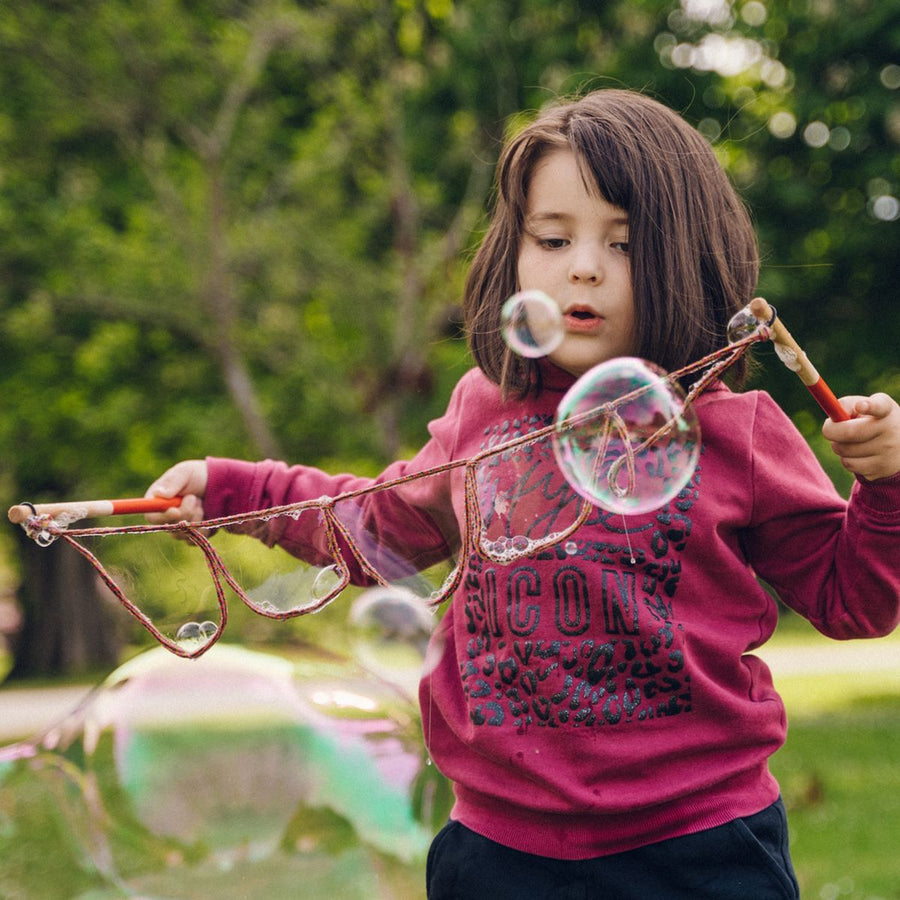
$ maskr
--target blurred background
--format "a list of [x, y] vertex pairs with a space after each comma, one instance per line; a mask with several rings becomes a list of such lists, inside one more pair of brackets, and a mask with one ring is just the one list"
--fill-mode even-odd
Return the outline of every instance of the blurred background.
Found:
[[[34, 1], [0, 5], [0, 496], [14, 502], [142, 495], [150, 481], [178, 459], [207, 455], [279, 458], [368, 474], [418, 448], [468, 362], [459, 311], [464, 272], [486, 224], [493, 167], [504, 136], [549, 100], [605, 85], [641, 89], [673, 107], [706, 136], [753, 213], [763, 258], [760, 286], [838, 395], [884, 390], [900, 398], [900, 312], [900, 0], [332, 0]], [[797, 864], [807, 897], [900, 897], [889, 809], [896, 809], [898, 715], [896, 661], [880, 641], [869, 662], [793, 664], [783, 683], [798, 722], [778, 762], [794, 817]], [[39, 548], [16, 527], [0, 528], [0, 689], [95, 683], [151, 643], [101, 588], [92, 569], [67, 547]], [[335, 605], [316, 617], [278, 624], [235, 610], [225, 640], [287, 656], [344, 642], [346, 611]], [[752, 386], [770, 390], [808, 438], [843, 492], [851, 486], [819, 438], [821, 415], [795, 377], [765, 348]], [[819, 644], [786, 615], [784, 664]], [[63, 896], [68, 893], [32, 894], [2, 877], [0, 896]]]

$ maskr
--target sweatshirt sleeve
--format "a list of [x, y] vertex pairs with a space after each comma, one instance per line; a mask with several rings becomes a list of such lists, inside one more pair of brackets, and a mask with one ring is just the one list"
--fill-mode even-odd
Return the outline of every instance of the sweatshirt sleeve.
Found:
[[[331, 505], [333, 519], [339, 524], [328, 533], [321, 510], [312, 509], [271, 517], [255, 517], [229, 529], [258, 538], [269, 546], [277, 545], [312, 564], [323, 565], [333, 560], [333, 540], [346, 551], [348, 533], [357, 549], [376, 567], [397, 564], [400, 555], [422, 567], [449, 557], [461, 543], [450, 497], [451, 474], [439, 468], [452, 458], [456, 439], [460, 388], [456, 388], [446, 415], [429, 424], [430, 439], [412, 460], [393, 462], [379, 476], [370, 478], [346, 474], [333, 475], [314, 467], [269, 460], [251, 462], [213, 457], [207, 458], [208, 480], [204, 504], [205, 519], [216, 519], [358, 492], [428, 470], [439, 470], [425, 477]], [[366, 579], [354, 572], [354, 581]], [[345, 559], [352, 559], [352, 554], [342, 553]]]
[[767, 394], [760, 393], [755, 418], [751, 454], [753, 497], [752, 521], [746, 535], [749, 559], [757, 574], [774, 588], [783, 601], [828, 636], [839, 639], [882, 636], [895, 629], [900, 615], [900, 475], [875, 482], [857, 481], [847, 502], [838, 494], [805, 441], [787, 417]]

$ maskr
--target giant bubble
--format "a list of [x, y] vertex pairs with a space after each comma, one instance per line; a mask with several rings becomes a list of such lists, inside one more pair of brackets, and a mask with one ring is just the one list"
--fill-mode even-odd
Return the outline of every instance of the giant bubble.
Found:
[[229, 898], [298, 896], [419, 898], [424, 880], [424, 859], [431, 836], [448, 814], [448, 785], [424, 755], [416, 700], [390, 682], [337, 655], [309, 649], [290, 660], [219, 643], [198, 660], [182, 661], [160, 647], [146, 652], [117, 669], [71, 714], [39, 737], [0, 748], [0, 895], [13, 896], [97, 898]]

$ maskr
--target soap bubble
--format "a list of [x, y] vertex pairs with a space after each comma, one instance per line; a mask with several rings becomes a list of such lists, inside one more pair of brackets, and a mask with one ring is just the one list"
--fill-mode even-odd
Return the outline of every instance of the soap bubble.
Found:
[[186, 623], [180, 627], [176, 633], [175, 640], [178, 643], [184, 645], [202, 645], [209, 641], [218, 631], [218, 627], [216, 623], [208, 620], [199, 623], [192, 621]]
[[[248, 896], [290, 896], [301, 883], [304, 895], [350, 898], [417, 896], [431, 834], [446, 818], [451, 800], [447, 781], [426, 761], [416, 703], [355, 661], [308, 648], [288, 659], [219, 643], [198, 659], [185, 662], [160, 647], [139, 655], [115, 671], [70, 714], [36, 738], [0, 748], [0, 858], [4, 859], [3, 887], [16, 896], [165, 897], [171, 900], [235, 900]], [[34, 859], [53, 861], [45, 867], [35, 867]]]
[[700, 455], [700, 428], [693, 408], [685, 405], [684, 393], [679, 386], [666, 380], [662, 371], [651, 363], [635, 358], [622, 357], [601, 363], [583, 375], [570, 389], [558, 406], [554, 447], [559, 465], [573, 488], [585, 498], [606, 510], [624, 514], [646, 513], [661, 507], [676, 496], [691, 478]]
[[443, 642], [431, 638], [438, 620], [435, 609], [413, 591], [398, 585], [372, 587], [360, 594], [353, 602], [348, 619], [351, 630], [353, 655], [367, 670], [406, 691], [410, 697], [415, 697], [420, 679], [434, 670], [443, 652]]
[[751, 311], [749, 305], [742, 309], [732, 317], [727, 326], [727, 338], [729, 343], [733, 344], [757, 334], [758, 334], [764, 323], [759, 320]]
[[546, 356], [554, 351], [562, 342], [564, 335], [564, 328], [560, 311], [556, 303], [546, 294], [537, 290], [527, 290], [516, 293], [505, 302], [501, 312], [501, 325], [504, 338], [509, 347], [520, 356], [534, 358]]
[[387, 643], [409, 646], [424, 655], [431, 634], [436, 623], [434, 609], [413, 592], [400, 586], [372, 588], [364, 592], [355, 600], [350, 609], [349, 622], [363, 633], [370, 642]]

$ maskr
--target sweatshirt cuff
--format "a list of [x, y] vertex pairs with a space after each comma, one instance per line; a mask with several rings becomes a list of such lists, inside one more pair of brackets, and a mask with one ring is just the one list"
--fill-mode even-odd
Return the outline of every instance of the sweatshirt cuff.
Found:
[[256, 508], [253, 502], [253, 487], [255, 483], [255, 463], [225, 458], [206, 457], [208, 477], [206, 491], [204, 498], [204, 518], [211, 519], [252, 511]]
[[892, 476], [874, 481], [869, 481], [857, 476], [853, 491], [861, 505], [873, 512], [883, 516], [900, 514], [900, 472]]

